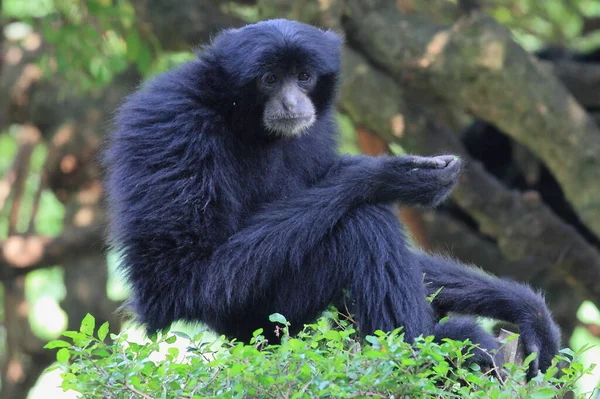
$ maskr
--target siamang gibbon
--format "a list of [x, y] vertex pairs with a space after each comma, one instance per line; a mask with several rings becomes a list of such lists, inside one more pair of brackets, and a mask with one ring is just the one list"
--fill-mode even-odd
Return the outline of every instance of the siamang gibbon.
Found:
[[341, 39], [336, 33], [280, 18], [220, 32], [196, 59], [150, 80], [126, 99], [118, 111], [105, 155], [111, 243], [122, 255], [122, 268], [132, 288], [131, 308], [149, 333], [163, 329], [178, 320], [202, 322], [218, 333], [246, 341], [261, 327], [269, 339], [276, 339], [268, 316], [278, 311], [290, 321], [292, 334], [317, 318], [329, 305], [347, 304], [361, 334], [401, 327], [408, 342], [421, 335], [471, 340], [486, 349], [495, 349], [497, 341], [478, 326], [473, 317], [453, 317], [439, 322], [449, 312], [470, 316], [481, 315], [517, 324], [527, 353], [538, 352], [538, 358], [530, 366], [530, 377], [547, 368], [559, 348], [559, 333], [542, 296], [527, 286], [497, 278], [447, 258], [428, 254], [410, 247], [403, 228], [390, 204], [436, 206], [452, 191], [463, 165], [456, 156], [340, 156], [336, 149], [335, 100], [340, 71]]

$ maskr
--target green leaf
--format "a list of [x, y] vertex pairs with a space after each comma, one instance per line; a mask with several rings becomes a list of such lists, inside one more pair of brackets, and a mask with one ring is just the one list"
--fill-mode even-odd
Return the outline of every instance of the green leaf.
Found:
[[179, 349], [176, 347], [170, 347], [172, 348], [168, 348], [167, 352], [173, 359], [177, 358], [178, 355], [179, 357]]
[[262, 335], [264, 331], [263, 328], [260, 328], [256, 330], [253, 333], [253, 337], [255, 337], [255, 338], [260, 335]]
[[98, 333], [98, 338], [102, 341], [104, 341], [109, 331], [109, 324], [110, 323], [106, 322], [102, 324], [98, 330], [97, 335]]
[[535, 352], [533, 352], [525, 358], [522, 364], [525, 366], [528, 366], [533, 360], [537, 358], [537, 353]]
[[274, 322], [282, 324], [287, 325], [287, 320], [282, 314], [278, 313], [274, 313], [269, 316], [269, 320], [272, 322]]
[[56, 358], [58, 363], [65, 365], [67, 364], [70, 358], [70, 353], [68, 349], [64, 348], [61, 348], [57, 353]]
[[82, 333], [74, 331], [64, 331], [62, 335], [73, 340], [74, 344], [78, 346], [83, 346], [91, 341], [90, 337]]
[[140, 54], [141, 46], [141, 42], [138, 34], [135, 30], [128, 33], [126, 38], [127, 57], [129, 61], [136, 61]]
[[172, 331], [172, 334], [178, 337], [183, 338], [187, 340], [192, 341], [192, 338], [187, 334], [183, 332], [179, 331]]
[[245, 369], [245, 365], [239, 363], [235, 363], [237, 364], [233, 364], [229, 369], [228, 372], [230, 376], [234, 376], [239, 374]]
[[91, 336], [92, 336], [95, 328], [95, 319], [92, 315], [88, 313], [83, 319], [81, 323], [80, 330], [80, 332], [86, 335]]
[[103, 349], [92, 350], [92, 355], [97, 356], [103, 357], [107, 357], [111, 355], [110, 352], [107, 351]]
[[77, 386], [77, 378], [74, 374], [70, 373], [67, 373], [62, 376], [63, 380], [61, 386], [62, 387], [64, 391], [70, 390], [71, 389], [76, 390]]
[[467, 376], [465, 380], [468, 382], [469, 382], [480, 385], [484, 382], [480, 379], [480, 378], [473, 374], [471, 374]]
[[69, 347], [72, 345], [67, 342], [62, 340], [54, 340], [49, 342], [43, 347], [46, 349], [64, 348]]
[[175, 335], [172, 335], [168, 337], [165, 340], [165, 342], [168, 344], [172, 344], [176, 342], [177, 338]]
[[141, 45], [138, 57], [136, 62], [138, 69], [142, 74], [142, 75], [146, 75], [150, 69], [152, 61], [152, 53], [149, 47], [145, 45]]
[[564, 348], [560, 350], [559, 353], [565, 354], [571, 357], [575, 357], [575, 353], [570, 349], [568, 348]]

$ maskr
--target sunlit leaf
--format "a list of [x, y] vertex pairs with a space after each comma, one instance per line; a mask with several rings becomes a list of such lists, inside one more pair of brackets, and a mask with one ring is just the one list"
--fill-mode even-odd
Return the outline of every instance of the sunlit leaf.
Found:
[[98, 330], [97, 335], [98, 333], [98, 338], [102, 341], [104, 341], [109, 331], [109, 324], [110, 323], [106, 322], [102, 324]]
[[81, 323], [80, 330], [80, 332], [88, 336], [92, 336], [95, 328], [95, 319], [91, 314], [87, 314], [83, 319]]

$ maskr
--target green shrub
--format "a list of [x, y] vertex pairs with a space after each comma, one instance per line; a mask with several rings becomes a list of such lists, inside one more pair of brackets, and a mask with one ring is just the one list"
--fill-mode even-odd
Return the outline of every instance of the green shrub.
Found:
[[[328, 316], [307, 327], [297, 337], [289, 337], [287, 328], [279, 329], [283, 337], [281, 345], [268, 345], [258, 330], [251, 344], [246, 345], [202, 332], [191, 338], [182, 333], [153, 336], [146, 345], [132, 342], [125, 333], [111, 336], [112, 342], [107, 344], [108, 325], [104, 324], [95, 332], [94, 318], [89, 315], [84, 319], [79, 332], [68, 332], [64, 334], [72, 343], [61, 340], [51, 341], [46, 348], [57, 349], [58, 367], [62, 368], [62, 388], [81, 393], [83, 398], [347, 398], [541, 398], [559, 397], [574, 389], [574, 384], [583, 374], [591, 372], [578, 359], [580, 354], [564, 349], [545, 375], [540, 374], [532, 382], [524, 383], [527, 358], [523, 366], [508, 365], [501, 380], [467, 363], [473, 346], [468, 342], [447, 341], [442, 344], [432, 343], [432, 337], [419, 339], [412, 345], [405, 343], [399, 331], [388, 333], [378, 332], [361, 342], [352, 327], [329, 312]], [[182, 350], [174, 346], [175, 341], [189, 340], [188, 348]], [[275, 314], [271, 320], [286, 325], [283, 316]], [[338, 325], [331, 328], [332, 321]]]

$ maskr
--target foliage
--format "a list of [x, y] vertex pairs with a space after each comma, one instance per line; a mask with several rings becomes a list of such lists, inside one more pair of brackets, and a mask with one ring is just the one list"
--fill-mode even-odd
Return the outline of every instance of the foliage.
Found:
[[50, 70], [56, 70], [67, 77], [80, 88], [87, 89], [104, 86], [112, 80], [115, 75], [125, 70], [129, 64], [134, 64], [141, 73], [146, 73], [153, 55], [150, 46], [142, 41], [135, 25], [135, 13], [130, 3], [126, 1], [92, 0], [92, 1], [76, 3], [61, 1], [54, 1], [55, 10], [40, 22], [44, 39], [51, 45], [49, 53], [45, 55], [42, 63]]
[[488, 12], [501, 23], [510, 29], [520, 43], [529, 50], [535, 50], [548, 45], [563, 45], [570, 48], [586, 51], [594, 49], [600, 45], [600, 32], [587, 32], [585, 28], [586, 21], [592, 20], [600, 16], [600, 3], [595, 0], [572, 0], [568, 1], [556, 0], [549, 1], [527, 0], [494, 0], [482, 3], [486, 6]]
[[[133, 66], [145, 77], [172, 67], [193, 56], [192, 52], [170, 54], [163, 51], [159, 42], [148, 32], [141, 32], [136, 24], [136, 11], [129, 0], [92, 0], [88, 1], [68, 0], [6, 0], [2, 7], [3, 14], [36, 27], [42, 34], [47, 45], [46, 52], [41, 62], [47, 75], [57, 74], [72, 84], [71, 89], [86, 91], [104, 87], [120, 73]], [[487, 12], [511, 30], [517, 40], [527, 49], [536, 50], [549, 44], [561, 45], [585, 51], [600, 46], [600, 32], [585, 32], [584, 27], [586, 20], [600, 17], [600, 3], [593, 0], [554, 1], [518, 0], [496, 0], [483, 3]], [[224, 2], [220, 5], [221, 11], [250, 22], [260, 19], [257, 8], [231, 2]]]
[[[258, 330], [250, 345], [212, 337], [205, 331], [191, 338], [181, 332], [151, 337], [147, 345], [130, 341], [125, 333], [111, 336], [113, 343], [107, 343], [108, 325], [103, 323], [95, 334], [94, 318], [89, 315], [82, 322], [80, 331], [64, 333], [73, 343], [62, 340], [52, 341], [45, 347], [58, 350], [57, 359], [62, 370], [62, 388], [81, 393], [83, 398], [298, 398], [323, 397], [350, 398], [378, 397], [393, 398], [548, 398], [559, 397], [572, 390], [576, 381], [583, 375], [590, 372], [579, 360], [580, 354], [564, 349], [545, 375], [539, 374], [531, 383], [525, 383], [525, 366], [508, 365], [500, 381], [490, 373], [484, 373], [475, 365], [467, 365], [473, 345], [468, 342], [446, 341], [441, 344], [432, 343], [432, 337], [418, 339], [412, 346], [403, 341], [401, 333], [397, 330], [388, 334], [379, 331], [362, 342], [356, 338], [355, 330], [346, 322], [338, 319], [337, 312], [329, 313], [315, 324], [307, 326], [296, 338], [287, 335], [287, 322], [281, 314], [272, 315], [271, 321], [279, 323], [277, 328], [283, 337], [281, 345], [268, 345]], [[182, 340], [190, 345], [184, 351], [172, 345]]]
[[160, 52], [160, 44], [152, 37], [142, 37], [135, 24], [136, 20], [135, 10], [128, 0], [99, 0], [81, 1], [59, 0], [35, 0], [27, 7], [24, 2], [9, 1], [3, 8], [3, 13], [8, 16], [13, 16], [34, 27], [42, 34], [46, 47], [40, 63], [46, 75], [57, 74], [64, 77], [72, 84], [71, 88], [84, 91], [105, 87], [118, 74], [133, 66], [143, 75], [149, 74], [152, 62], [156, 54]]

